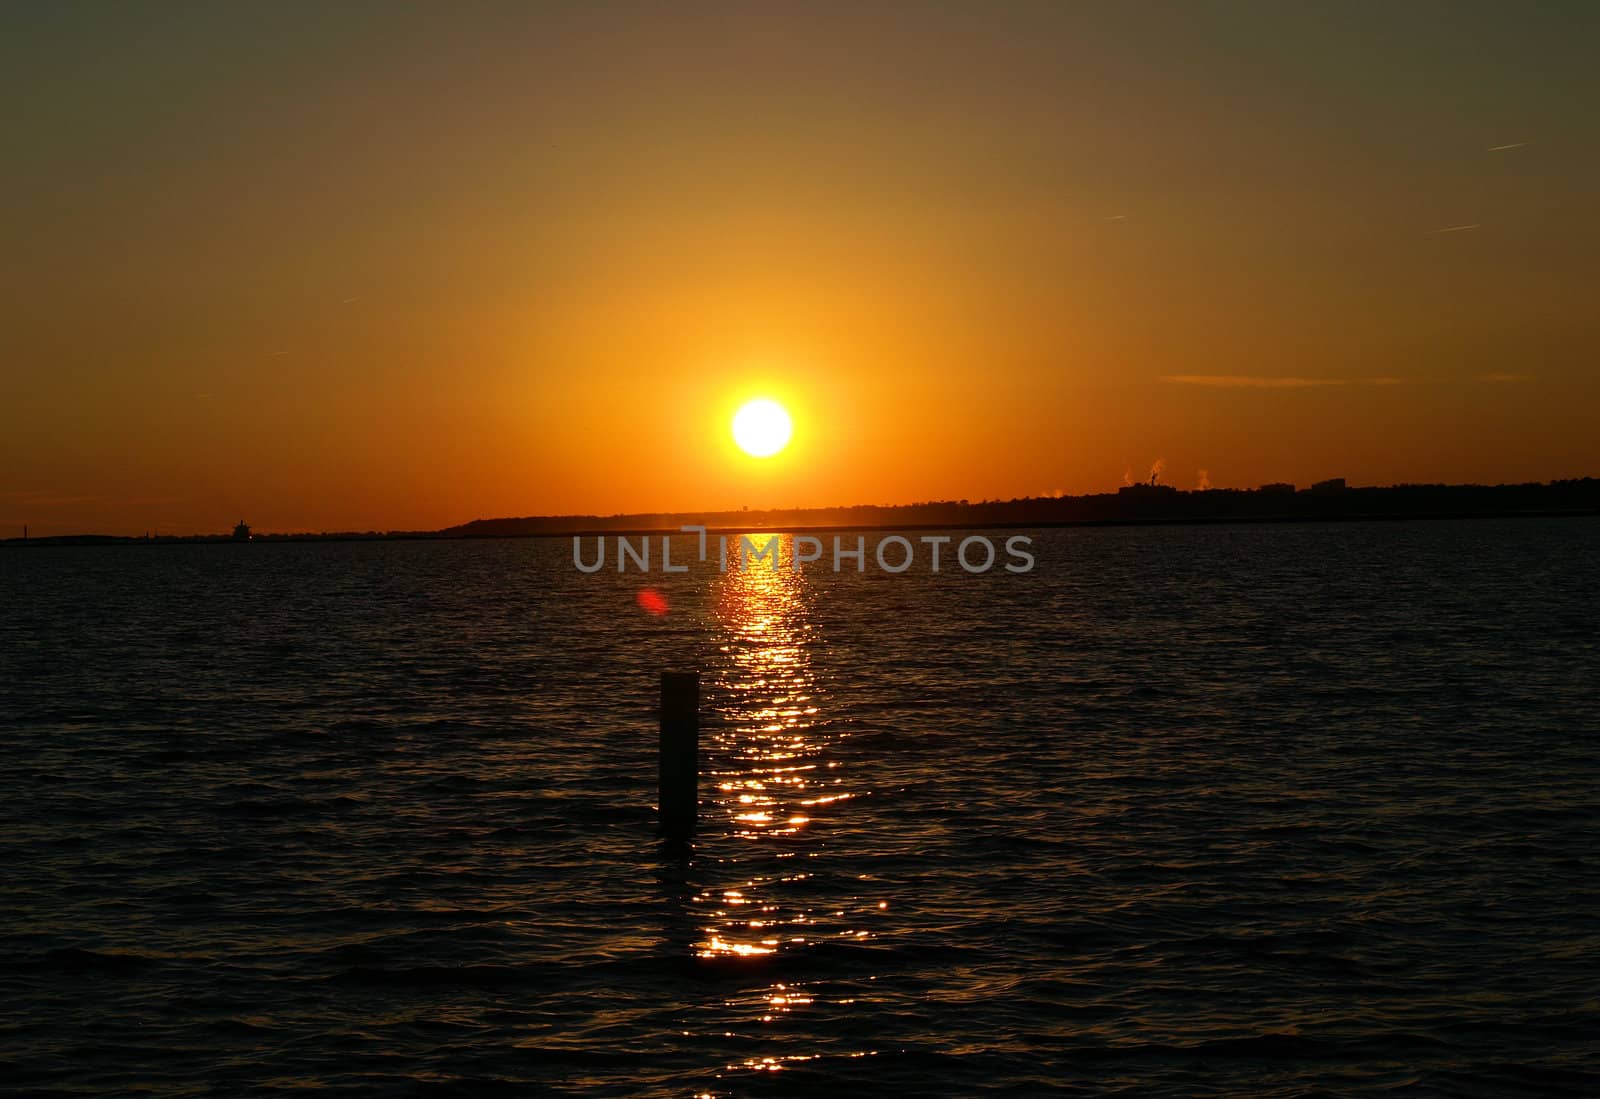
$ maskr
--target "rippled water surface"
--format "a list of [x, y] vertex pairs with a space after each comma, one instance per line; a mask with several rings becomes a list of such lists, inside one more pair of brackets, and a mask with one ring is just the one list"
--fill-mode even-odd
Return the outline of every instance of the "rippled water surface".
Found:
[[[32, 1094], [911, 1095], [1118, 1093], [1129, 1095], [1585, 1095], [1600, 1092], [1600, 758], [1594, 713], [1600, 697], [1600, 520], [1579, 519], [1037, 532], [1031, 574], [774, 572], [580, 575], [564, 540], [87, 547], [0, 551], [0, 1085]], [[702, 834], [685, 859], [654, 839], [657, 673], [698, 667], [704, 683]], [[640, 609], [644, 585], [658, 589], [669, 613]]]

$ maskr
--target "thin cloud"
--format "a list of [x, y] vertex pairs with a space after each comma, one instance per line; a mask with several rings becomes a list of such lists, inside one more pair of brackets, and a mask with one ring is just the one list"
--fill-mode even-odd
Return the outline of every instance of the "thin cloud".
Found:
[[1394, 377], [1342, 378], [1316, 378], [1291, 376], [1217, 375], [1168, 375], [1161, 378], [1165, 383], [1217, 388], [1250, 388], [1293, 389], [1361, 385], [1384, 386], [1401, 384], [1402, 379]]
[[1525, 141], [1521, 141], [1488, 147], [1486, 151], [1493, 152], [1505, 151], [1529, 146], [1533, 142]]
[[111, 500], [107, 496], [96, 494], [83, 495], [67, 494], [35, 490], [0, 492], [0, 499], [10, 500], [25, 506], [50, 507], [60, 505], [90, 503]]
[[1476, 230], [1481, 227], [1479, 223], [1471, 223], [1444, 227], [1431, 230], [1432, 234], [1442, 234]]
[[1521, 373], [1488, 373], [1479, 376], [1478, 380], [1483, 383], [1496, 384], [1512, 384], [1533, 381], [1535, 376]]

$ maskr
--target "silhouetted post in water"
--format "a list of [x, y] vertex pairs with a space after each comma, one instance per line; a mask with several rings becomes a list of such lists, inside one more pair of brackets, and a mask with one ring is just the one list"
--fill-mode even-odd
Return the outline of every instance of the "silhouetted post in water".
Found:
[[684, 841], [693, 836], [697, 821], [698, 799], [698, 716], [699, 672], [662, 672], [661, 677], [660, 700], [659, 790], [659, 831], [666, 839]]

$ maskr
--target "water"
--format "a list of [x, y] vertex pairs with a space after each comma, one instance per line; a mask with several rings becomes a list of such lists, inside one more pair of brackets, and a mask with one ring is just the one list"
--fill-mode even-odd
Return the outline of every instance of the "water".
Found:
[[[652, 617], [634, 603], [642, 577], [577, 574], [563, 540], [65, 548], [0, 552], [0, 1063], [0, 1081], [36, 1095], [189, 1094], [758, 1096], [827, 1094], [1430, 1095], [1593, 1094], [1600, 1086], [1600, 759], [1593, 718], [1600, 679], [1600, 521], [1577, 519], [1064, 531], [1038, 533], [1029, 575], [764, 573], [651, 576], [671, 612]], [[655, 677], [672, 666], [704, 671], [704, 832], [688, 860], [653, 839]]]

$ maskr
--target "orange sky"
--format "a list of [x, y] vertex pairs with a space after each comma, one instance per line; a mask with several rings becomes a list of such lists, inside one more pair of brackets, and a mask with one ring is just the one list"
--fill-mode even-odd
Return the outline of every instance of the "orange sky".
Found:
[[[1171, 484], [1235, 486], [1347, 476], [1352, 482], [1529, 480], [1600, 473], [1596, 363], [1600, 81], [1586, 51], [1600, 25], [1593, 5], [1343, 5], [1319, 13], [1281, 5], [727, 6], [338, 5], [332, 10], [178, 4], [10, 7], [0, 17], [0, 85], [22, 122], [6, 130], [0, 365], [0, 535], [222, 531], [243, 515], [260, 530], [432, 528], [486, 516], [892, 502], [1109, 490], [1163, 458]], [[726, 434], [734, 407], [755, 394], [782, 399], [797, 423], [792, 447], [766, 462], [738, 456]]]

